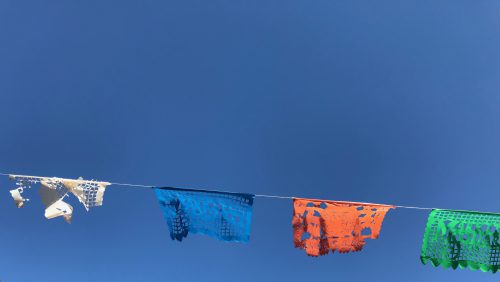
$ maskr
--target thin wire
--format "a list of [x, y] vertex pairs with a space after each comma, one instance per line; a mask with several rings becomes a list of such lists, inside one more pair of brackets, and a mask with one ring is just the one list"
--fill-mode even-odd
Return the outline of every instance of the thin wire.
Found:
[[433, 210], [438, 208], [433, 208], [421, 207], [405, 206], [401, 206], [397, 205], [394, 207], [401, 208], [410, 209], [425, 210]]
[[[275, 198], [282, 199], [292, 199], [297, 198], [299, 197], [283, 196], [268, 195], [262, 194], [258, 194], [260, 195], [255, 195], [255, 197]], [[400, 208], [412, 209], [423, 210], [432, 210], [437, 208], [418, 207], [410, 206], [395, 205], [395, 207]], [[372, 203], [361, 203], [364, 204], [374, 204]], [[335, 201], [338, 202], [347, 202], [345, 201]]]
[[280, 199], [292, 199], [297, 197], [283, 196], [270, 195], [258, 194], [260, 195], [253, 195], [256, 197], [275, 198]]
[[[112, 185], [121, 186], [135, 187], [148, 188], [161, 187], [159, 186], [150, 185], [134, 184], [122, 183], [112, 182], [108, 182]], [[280, 199], [290, 199], [299, 198], [301, 197], [286, 196], [272, 195], [260, 194], [256, 194], [255, 197], [269, 198]], [[413, 206], [393, 205], [397, 208], [409, 209], [422, 210], [430, 210], [439, 209], [437, 208], [433, 208]], [[214, 190], [210, 190], [208, 191], [215, 192], [233, 193], [235, 192], [225, 191]], [[7, 176], [13, 175], [14, 174], [1, 173], [0, 171], [0, 175]], [[479, 211], [460, 210], [459, 211], [473, 212], [477, 212]], [[33, 176], [36, 178], [42, 178], [44, 177]], [[372, 203], [360, 203], [363, 204], [374, 204]], [[342, 201], [335, 201], [338, 202], [344, 202]], [[192, 189], [195, 190], [199, 190], [197, 189]], [[17, 176], [21, 176], [23, 175], [19, 175]], [[381, 204], [377, 204], [375, 205], [379, 205]]]
[[156, 186], [147, 185], [135, 184], [129, 184], [121, 183], [117, 183], [109, 182], [113, 185], [123, 186], [136, 187], [151, 188], [158, 187]]

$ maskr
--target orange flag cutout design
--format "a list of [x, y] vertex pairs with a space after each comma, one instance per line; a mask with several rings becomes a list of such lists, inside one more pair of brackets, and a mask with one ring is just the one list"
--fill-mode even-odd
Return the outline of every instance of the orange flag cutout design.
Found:
[[395, 206], [382, 205], [378, 204], [368, 204], [352, 202], [328, 201], [322, 200], [293, 198], [294, 212], [292, 221], [294, 233], [294, 241], [295, 247], [304, 249], [309, 256], [319, 256], [328, 254], [328, 251], [344, 253], [359, 251], [364, 247], [366, 238], [377, 239], [379, 235], [382, 223], [387, 212], [391, 209], [395, 209]]

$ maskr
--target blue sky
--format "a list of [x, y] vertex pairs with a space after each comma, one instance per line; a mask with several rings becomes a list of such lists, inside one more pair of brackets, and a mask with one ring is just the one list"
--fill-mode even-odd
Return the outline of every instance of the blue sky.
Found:
[[[498, 212], [500, 156], [500, 3], [496, 1], [428, 1], [237, 0], [129, 1], [0, 1], [0, 116], [2, 123], [0, 171], [72, 178], [80, 177], [118, 182], [228, 190], [245, 192]], [[498, 277], [488, 273], [446, 270], [420, 265], [420, 248], [427, 212], [401, 209], [388, 213], [379, 239], [369, 241], [361, 253], [311, 258], [293, 247], [291, 223], [292, 205], [288, 200], [255, 199], [251, 242], [246, 245], [220, 242], [203, 236], [191, 236], [181, 243], [171, 241], [153, 191], [114, 186], [108, 188], [103, 205], [87, 213], [74, 197], [70, 203], [76, 208], [71, 226], [61, 219], [45, 220], [36, 189], [27, 193], [32, 200], [24, 209], [16, 209], [7, 191], [14, 186], [4, 176], [0, 181], [3, 191], [0, 201], [0, 281], [278, 281], [332, 280], [345, 281], [494, 281]]]

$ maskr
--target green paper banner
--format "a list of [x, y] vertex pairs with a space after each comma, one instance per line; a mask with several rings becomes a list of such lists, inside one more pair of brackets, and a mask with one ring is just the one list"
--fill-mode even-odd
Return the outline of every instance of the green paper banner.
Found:
[[461, 211], [441, 210], [432, 210], [429, 216], [426, 227], [421, 252], [421, 258], [423, 265], [430, 261], [435, 267], [440, 265], [446, 268], [451, 266], [454, 270], [458, 267], [463, 268], [468, 268], [474, 270], [480, 269], [484, 272], [492, 271], [494, 274], [500, 267], [500, 242], [499, 238], [500, 220], [500, 214]]

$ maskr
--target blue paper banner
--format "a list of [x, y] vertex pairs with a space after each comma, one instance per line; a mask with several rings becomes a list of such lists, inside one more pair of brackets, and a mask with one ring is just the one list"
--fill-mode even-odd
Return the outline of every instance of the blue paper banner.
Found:
[[176, 188], [165, 187], [161, 188], [155, 188], [155, 192], [168, 225], [171, 239], [181, 241], [190, 233], [197, 234], [204, 234], [224, 241], [245, 242], [249, 241], [251, 225], [252, 211], [254, 196], [250, 194], [230, 193], [214, 191], [186, 189]]

